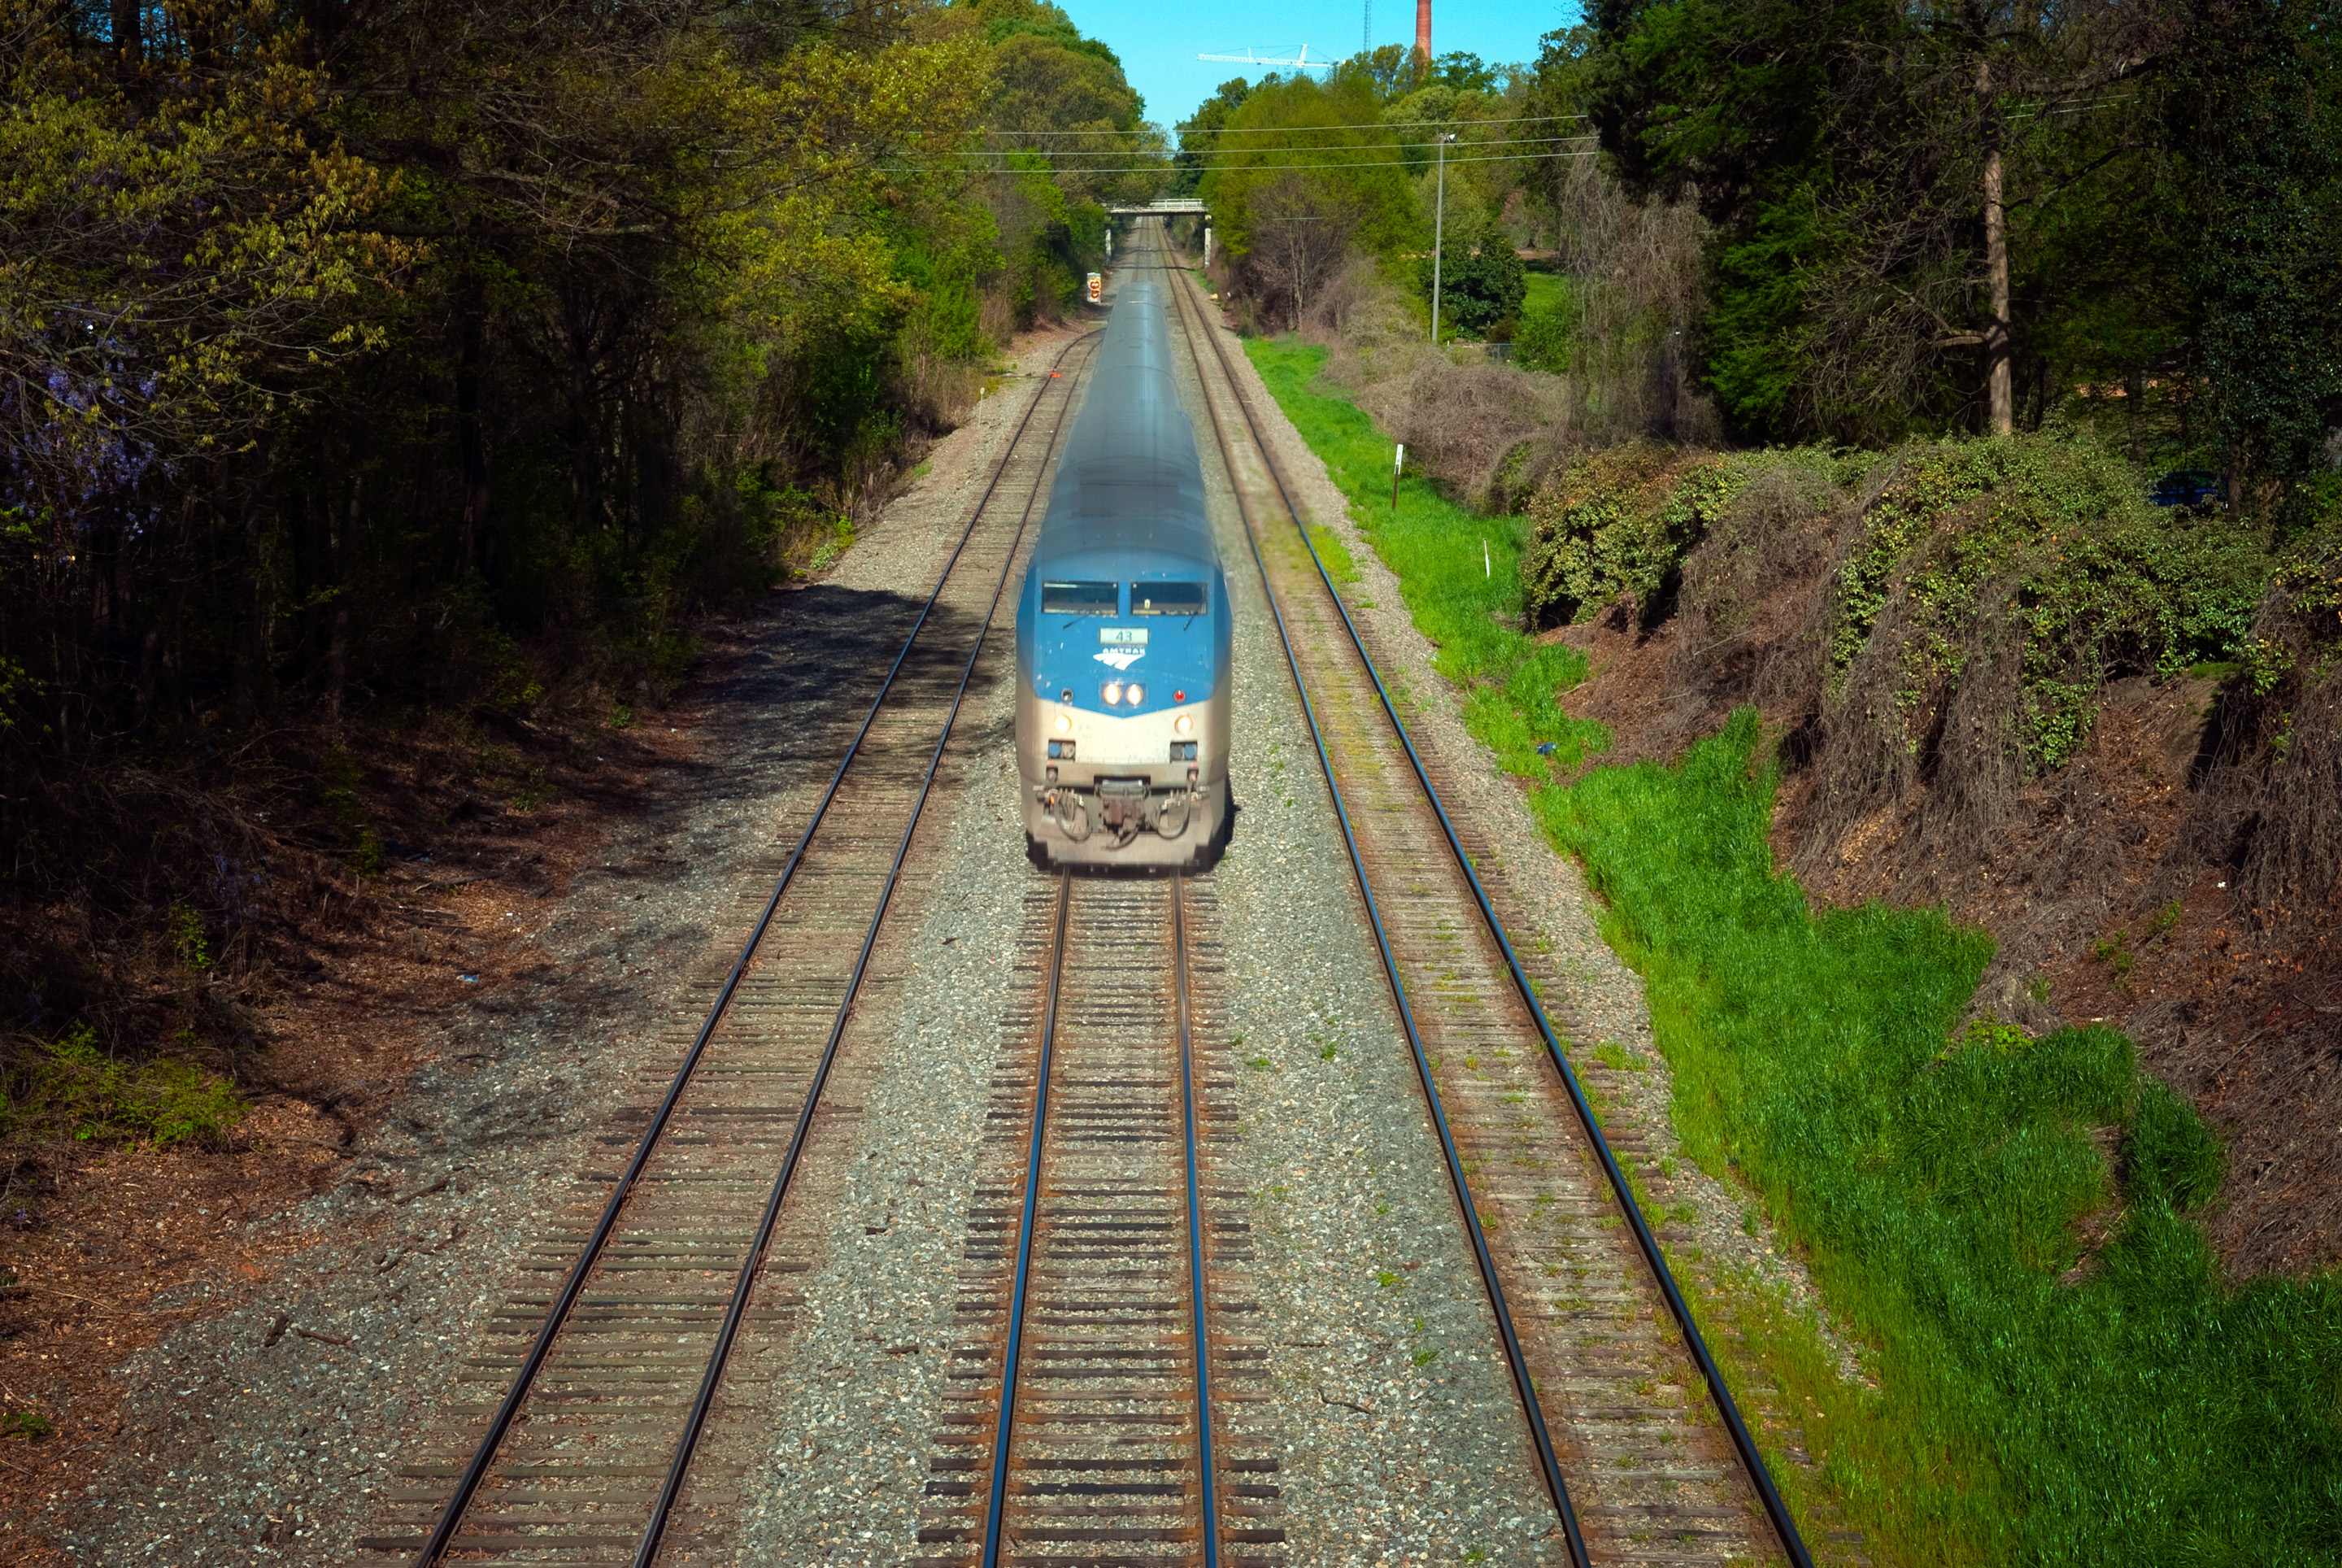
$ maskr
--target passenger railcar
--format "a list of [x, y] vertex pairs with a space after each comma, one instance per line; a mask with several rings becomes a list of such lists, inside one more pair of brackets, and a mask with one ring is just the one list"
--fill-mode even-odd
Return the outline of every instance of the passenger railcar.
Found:
[[1166, 297], [1154, 282], [1136, 279], [1119, 289], [1083, 404], [1066, 443], [1018, 603], [1016, 741], [1026, 834], [1036, 857], [1053, 864], [1196, 865], [1219, 845], [1228, 813], [1230, 610], [1226, 581], [1211, 536], [1194, 431], [1172, 377]]

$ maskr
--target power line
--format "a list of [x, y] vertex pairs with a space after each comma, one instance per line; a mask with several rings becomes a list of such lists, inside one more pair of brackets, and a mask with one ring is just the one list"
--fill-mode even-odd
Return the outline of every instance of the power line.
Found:
[[[1303, 152], [1385, 150], [1404, 156], [1405, 144], [1395, 144], [1380, 149], [1370, 147], [1320, 147], [1306, 146], [1267, 146], [1217, 148], [1207, 154], [1190, 152], [1164, 156], [1196, 159], [1206, 156], [1225, 160], [1252, 154], [1296, 154]], [[1057, 151], [1036, 148], [1006, 148], [973, 151], [969, 156], [1020, 156], [1057, 159], [1131, 156], [1137, 149], [1106, 148], [1089, 151], [1075, 149]], [[1497, 148], [1593, 141], [1595, 137], [1589, 135], [1561, 136], [1496, 138], [1486, 142], [1456, 144], [1483, 151]], [[1076, 164], [1064, 166], [1075, 172], [1087, 166]]]
[[1180, 132], [1181, 136], [1204, 134], [1217, 135], [1261, 134], [1273, 130], [1300, 132], [1353, 130], [1402, 130], [1419, 127], [1496, 126], [1586, 120], [1590, 116], [1583, 115], [1553, 115], [1496, 118], [1471, 118], [1387, 121], [1372, 124], [1320, 126], [1300, 126], [1268, 127], [1204, 127]]
[[[1390, 121], [1351, 125], [1263, 127], [1200, 127], [1178, 132], [1182, 136], [1267, 134], [1271, 132], [1306, 133], [1361, 130], [1397, 130], [1414, 127], [1460, 126], [1497, 126], [1562, 121], [1581, 121], [1589, 117], [1583, 115], [1550, 115], [1501, 118]], [[975, 130], [948, 132], [908, 131], [905, 135], [924, 136], [984, 135], [1000, 136], [1050, 137], [1093, 136], [1135, 136], [1138, 132], [1111, 128], [1034, 130], [1001, 130], [978, 127]]]
[[[1346, 162], [1276, 165], [1226, 164], [1208, 166], [1205, 172], [1238, 169], [1255, 172], [1402, 166], [1407, 160], [1397, 157]], [[1084, 175], [1158, 174], [1175, 172], [1167, 163], [1116, 168], [1077, 166], [1056, 169], [1020, 170], [1005, 167], [973, 170], [958, 166], [962, 171], [986, 174]], [[1599, 148], [1576, 151], [1556, 151], [1447, 158], [1448, 164], [1598, 156]], [[956, 166], [930, 165], [902, 169], [907, 173], [952, 172]]]

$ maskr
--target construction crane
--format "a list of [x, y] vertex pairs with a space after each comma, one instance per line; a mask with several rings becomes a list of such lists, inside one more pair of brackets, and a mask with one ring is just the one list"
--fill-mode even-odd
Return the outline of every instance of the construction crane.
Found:
[[1307, 45], [1299, 45], [1297, 54], [1291, 57], [1275, 57], [1256, 55], [1249, 46], [1245, 54], [1201, 54], [1196, 57], [1201, 61], [1244, 64], [1259, 66], [1291, 66], [1306, 69], [1331, 69], [1336, 63], [1332, 61], [1313, 62], [1306, 59]]

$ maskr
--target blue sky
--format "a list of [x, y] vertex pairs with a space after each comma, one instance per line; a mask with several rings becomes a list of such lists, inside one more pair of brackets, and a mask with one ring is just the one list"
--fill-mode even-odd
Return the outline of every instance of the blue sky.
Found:
[[[1143, 0], [1058, 0], [1085, 34], [1101, 39], [1118, 53], [1129, 80], [1146, 98], [1146, 116], [1169, 129], [1230, 76], [1248, 75], [1244, 65], [1197, 61], [1201, 53], [1242, 54], [1247, 49], [1288, 56], [1306, 43], [1311, 57], [1346, 57], [1360, 50], [1368, 0], [1290, 0], [1273, 5], [1228, 0], [1189, 0], [1170, 4]], [[1436, 0], [1434, 15], [1434, 53], [1466, 50], [1493, 64], [1534, 61], [1541, 34], [1577, 20], [1577, 0]], [[1373, 44], [1410, 44], [1414, 37], [1415, 0], [1371, 0]]]

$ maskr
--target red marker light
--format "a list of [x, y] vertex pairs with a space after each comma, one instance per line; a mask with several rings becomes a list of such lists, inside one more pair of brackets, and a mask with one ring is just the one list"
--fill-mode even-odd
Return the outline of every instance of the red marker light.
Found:
[[1184, 690], [1176, 690], [1174, 696], [1175, 702], [1183, 702], [1186, 699]]

